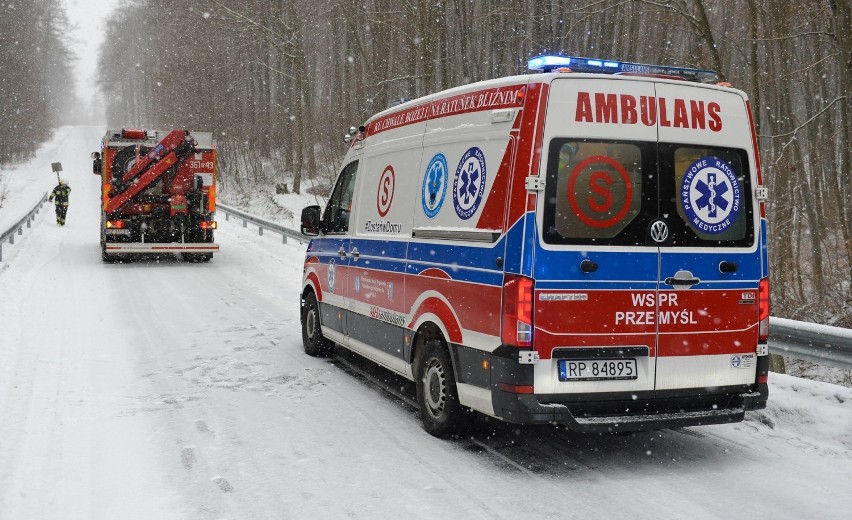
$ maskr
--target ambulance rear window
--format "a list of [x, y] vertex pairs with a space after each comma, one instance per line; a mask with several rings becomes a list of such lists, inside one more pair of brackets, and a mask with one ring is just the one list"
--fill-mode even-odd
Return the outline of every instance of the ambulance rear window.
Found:
[[672, 229], [671, 246], [704, 246], [714, 244], [723, 245], [750, 246], [753, 242], [753, 228], [751, 186], [746, 150], [714, 147], [700, 147], [692, 145], [660, 144], [661, 170], [661, 200], [665, 200], [675, 207], [679, 219], [668, 219]]
[[[543, 239], [548, 244], [684, 247], [750, 247], [754, 242], [754, 226], [748, 154], [742, 149], [649, 142], [556, 138], [549, 143], [543, 221]], [[669, 234], [665, 241], [658, 244], [650, 238], [649, 227], [658, 218], [668, 224]]]
[[545, 241], [549, 243], [569, 243], [623, 245], [639, 245], [645, 242], [643, 221], [648, 218], [638, 218], [643, 210], [656, 212], [655, 197], [648, 199], [649, 176], [653, 176], [656, 152], [654, 143], [616, 141], [555, 139], [551, 144], [549, 152], [545, 213]]

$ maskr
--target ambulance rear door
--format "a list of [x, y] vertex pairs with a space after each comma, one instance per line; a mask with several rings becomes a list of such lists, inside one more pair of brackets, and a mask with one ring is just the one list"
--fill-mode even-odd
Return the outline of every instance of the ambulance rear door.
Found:
[[534, 344], [540, 359], [535, 365], [535, 394], [596, 394], [601, 399], [631, 400], [653, 398], [656, 366], [656, 324], [659, 248], [649, 237], [650, 226], [659, 219], [657, 160], [657, 128], [654, 120], [642, 121], [642, 104], [654, 103], [654, 82], [623, 78], [618, 80], [573, 76], [554, 79], [551, 84], [542, 145], [545, 187], [538, 197], [536, 230], [541, 234], [534, 252]]
[[743, 96], [733, 89], [711, 88], [673, 81], [657, 83], [660, 174], [660, 220], [666, 230], [660, 242], [659, 332], [656, 383], [657, 397], [684, 395], [684, 390], [693, 389], [694, 394], [733, 393], [755, 382], [758, 313], [757, 296], [762, 264], [758, 244], [756, 204], [753, 200], [756, 181], [755, 162], [747, 105]]

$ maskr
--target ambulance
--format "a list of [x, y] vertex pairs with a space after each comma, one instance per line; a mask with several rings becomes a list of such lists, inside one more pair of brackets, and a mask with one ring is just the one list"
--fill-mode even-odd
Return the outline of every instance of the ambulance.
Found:
[[562, 56], [540, 56], [529, 61], [530, 74], [474, 83], [403, 103], [377, 114], [346, 136], [350, 146], [325, 209], [313, 205], [302, 210], [302, 233], [311, 236], [304, 265], [301, 316], [304, 351], [313, 356], [329, 354], [337, 344], [413, 381], [425, 430], [437, 436], [459, 431], [473, 410], [514, 424], [553, 423], [581, 432], [598, 433], [671, 428], [743, 421], [746, 411], [764, 408], [767, 402], [769, 297], [765, 201], [754, 127], [746, 94], [720, 82], [713, 71]]

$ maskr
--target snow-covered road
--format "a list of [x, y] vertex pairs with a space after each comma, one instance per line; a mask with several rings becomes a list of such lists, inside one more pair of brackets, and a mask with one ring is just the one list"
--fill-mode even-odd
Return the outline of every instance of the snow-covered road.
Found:
[[[313, 359], [303, 354], [297, 313], [303, 248], [218, 218], [220, 251], [209, 264], [191, 264], [169, 259], [103, 264], [98, 243], [98, 186], [88, 154], [95, 149], [103, 129], [91, 127], [62, 128], [33, 161], [15, 170], [9, 192], [25, 207], [54, 184], [45, 165], [61, 159], [73, 191], [67, 226], [55, 226], [50, 205], [26, 236], [14, 246], [5, 245], [0, 284], [0, 519], [62, 519], [461, 518], [471, 519], [606, 518], [848, 518], [852, 500], [852, 389], [772, 374], [769, 407], [740, 424], [613, 436], [584, 436], [549, 427], [521, 428], [481, 422], [468, 439], [437, 440], [420, 429], [409, 383], [349, 357]], [[19, 216], [1, 210], [0, 229]]]

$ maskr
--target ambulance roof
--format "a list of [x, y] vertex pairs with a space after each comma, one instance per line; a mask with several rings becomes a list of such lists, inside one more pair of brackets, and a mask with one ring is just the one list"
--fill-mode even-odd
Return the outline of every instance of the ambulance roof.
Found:
[[686, 81], [680, 78], [650, 74], [623, 74], [619, 75], [598, 73], [562, 72], [545, 72], [539, 73], [511, 76], [467, 84], [431, 94], [395, 105], [370, 117], [364, 124], [369, 128], [370, 124], [394, 114], [408, 111], [415, 107], [475, 92], [484, 91], [510, 86], [522, 87], [531, 83], [549, 83], [558, 78], [570, 78], [579, 79], [584, 78], [605, 79], [613, 81], [626, 81], [667, 83], [696, 88], [702, 88], [718, 90], [733, 91], [745, 98], [745, 93], [726, 84], [714, 84]]
[[419, 105], [475, 91], [494, 89], [505, 85], [524, 84], [531, 82], [550, 82], [554, 78], [548, 73], [571, 74], [602, 76], [621, 79], [625, 77], [638, 78], [642, 81], [672, 80], [694, 82], [704, 84], [717, 84], [719, 75], [714, 71], [702, 69], [599, 59], [562, 55], [541, 55], [528, 60], [528, 69], [542, 74], [513, 76], [479, 82], [454, 88], [396, 105], [368, 119], [367, 124], [399, 111], [404, 111]]

